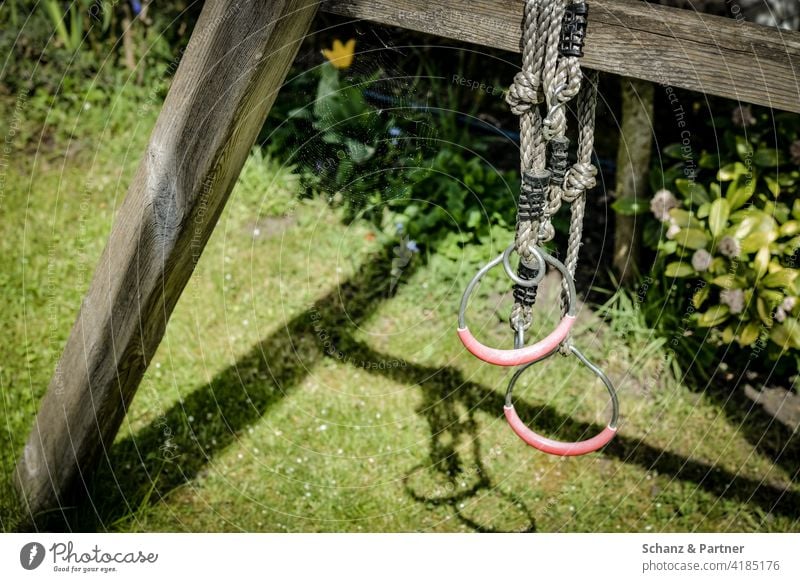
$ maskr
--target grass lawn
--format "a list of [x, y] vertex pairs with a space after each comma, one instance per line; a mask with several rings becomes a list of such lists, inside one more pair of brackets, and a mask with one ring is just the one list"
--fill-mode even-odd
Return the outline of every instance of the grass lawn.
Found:
[[[455, 334], [457, 306], [462, 289], [478, 265], [507, 244], [511, 234], [499, 231], [492, 244], [466, 249], [461, 260], [415, 254], [398, 278], [391, 275], [394, 243], [383, 244], [365, 223], [346, 224], [323, 200], [297, 200], [298, 178], [276, 161], [254, 153], [176, 309], [113, 448], [94, 479], [92, 502], [65, 511], [73, 529], [132, 531], [800, 531], [797, 440], [737, 391], [726, 393], [713, 385], [690, 388], [674, 378], [655, 339], [643, 329], [620, 331], [583, 306], [575, 341], [617, 381], [623, 409], [619, 437], [602, 453], [580, 458], [554, 458], [524, 446], [501, 416], [508, 371], [479, 363], [464, 351]], [[88, 112], [75, 125], [75, 142], [33, 144], [12, 152], [0, 201], [4, 232], [0, 242], [0, 371], [2, 443], [0, 462], [0, 521], [6, 530], [17, 517], [10, 477], [122, 198], [155, 119], [152, 111], [123, 124], [113, 109], [103, 114]], [[534, 369], [516, 392], [519, 414], [541, 432], [561, 438], [580, 438], [600, 429], [607, 415], [605, 391], [574, 359], [557, 356]], [[497, 273], [485, 280], [471, 307], [471, 328], [488, 342], [509, 344], [507, 282]], [[542, 299], [534, 329], [544, 334], [555, 323], [557, 306]]]

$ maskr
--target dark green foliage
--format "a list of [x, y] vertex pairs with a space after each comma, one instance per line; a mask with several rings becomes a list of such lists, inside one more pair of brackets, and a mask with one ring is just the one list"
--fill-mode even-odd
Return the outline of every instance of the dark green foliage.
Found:
[[652, 206], [640, 200], [617, 203], [614, 209], [623, 214], [642, 214], [644, 241], [656, 254], [649, 278], [662, 287], [656, 317], [648, 317], [648, 325], [673, 335], [678, 320], [684, 330], [678, 355], [686, 365], [700, 369], [695, 360], [700, 346], [691, 345], [693, 336], [715, 349], [726, 347], [735, 363], [745, 367], [775, 371], [776, 367], [796, 366], [800, 359], [800, 301], [800, 271], [797, 264], [797, 250], [800, 246], [800, 170], [800, 119], [797, 115], [737, 107], [730, 118], [715, 117], [709, 122], [720, 137], [718, 151], [697, 150], [690, 139], [662, 148], [661, 159], [651, 170], [651, 187], [657, 199]]
[[[349, 219], [361, 218], [371, 220], [380, 232], [393, 236], [401, 230], [412, 245], [436, 247], [437, 252], [457, 253], [461, 245], [479, 241], [490, 233], [491, 226], [509, 227], [513, 224], [518, 183], [518, 173], [493, 167], [481, 154], [496, 137], [471, 136], [454, 108], [448, 108], [446, 102], [436, 109], [420, 106], [414, 98], [423, 91], [415, 84], [390, 83], [381, 69], [365, 75], [348, 75], [326, 62], [306, 75], [288, 93], [299, 106], [290, 109], [282, 103], [271, 117], [266, 134], [274, 151], [300, 167], [308, 195], [318, 193], [327, 196], [332, 203], [343, 206]], [[368, 94], [392, 101], [384, 107], [369, 98]], [[308, 76], [315, 78], [317, 84], [313, 100]]]

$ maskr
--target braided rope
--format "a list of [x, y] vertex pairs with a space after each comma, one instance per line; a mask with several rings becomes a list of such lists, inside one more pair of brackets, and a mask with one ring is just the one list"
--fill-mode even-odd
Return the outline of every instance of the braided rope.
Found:
[[[570, 225], [567, 252], [564, 263], [570, 276], [574, 279], [581, 245], [587, 191], [595, 186], [597, 170], [592, 163], [592, 157], [594, 137], [598, 74], [594, 72], [588, 75], [578, 98], [578, 112], [579, 132], [577, 161], [570, 169], [565, 178], [565, 185], [562, 196], [564, 200], [571, 203]], [[562, 281], [560, 304], [562, 316], [566, 314], [568, 307], [568, 290], [566, 282]], [[568, 350], [570, 333], [562, 346], [562, 353]]]
[[[562, 26], [567, 10], [567, 0], [525, 0], [522, 42], [522, 69], [515, 76], [506, 96], [506, 100], [514, 114], [520, 116], [521, 173], [539, 180], [551, 178], [544, 203], [535, 216], [529, 212], [518, 218], [515, 241], [516, 250], [521, 258], [520, 273], [531, 274], [532, 247], [553, 239], [555, 233], [551, 219], [565, 201], [571, 204], [570, 231], [565, 265], [573, 277], [577, 263], [585, 208], [585, 192], [595, 185], [596, 168], [592, 164], [596, 94], [596, 74], [589, 75], [585, 84], [578, 57], [573, 53], [561, 54]], [[566, 169], [567, 104], [577, 96], [578, 103], [579, 134], [576, 163]], [[532, 304], [536, 294], [517, 292], [510, 318], [511, 327], [515, 330], [529, 328], [532, 321]], [[547, 168], [547, 145], [558, 138], [560, 154], [553, 157], [562, 166]], [[566, 309], [562, 292], [562, 311]]]

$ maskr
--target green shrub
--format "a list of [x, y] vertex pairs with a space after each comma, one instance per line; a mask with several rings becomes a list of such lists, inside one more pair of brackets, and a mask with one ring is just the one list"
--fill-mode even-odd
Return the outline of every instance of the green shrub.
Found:
[[[280, 153], [302, 171], [306, 193], [325, 195], [333, 205], [342, 206], [349, 221], [356, 218], [371, 220], [382, 235], [394, 237], [401, 233], [412, 249], [428, 248], [455, 258], [463, 245], [484, 239], [495, 225], [506, 229], [513, 225], [519, 174], [494, 168], [482, 155], [488, 148], [492, 138], [469, 139], [469, 132], [457, 122], [457, 108], [448, 108], [445, 102], [435, 114], [412, 103], [418, 88], [407, 85], [401, 87], [383, 82], [385, 75], [380, 69], [367, 74], [357, 74], [326, 63], [307, 73], [292, 93], [298, 106], [288, 109], [279, 104], [270, 120], [268, 137], [274, 154]], [[369, 91], [385, 95], [401, 92], [404, 106], [378, 107], [364, 96]], [[309, 88], [309, 78], [316, 79], [316, 89]]]
[[[665, 169], [654, 168], [654, 186], [659, 187], [649, 204], [653, 219], [661, 222], [661, 228], [646, 228], [645, 240], [658, 252], [652, 275], [672, 278], [674, 286], [682, 279], [691, 291], [691, 322], [696, 330], [706, 330], [713, 346], [735, 343], [750, 350], [751, 357], [765, 355], [769, 361], [787, 355], [794, 360], [800, 359], [800, 301], [800, 274], [797, 263], [800, 247], [800, 173], [798, 166], [798, 116], [780, 115], [780, 123], [765, 112], [745, 122], [745, 131], [733, 123], [723, 124], [722, 150], [719, 154], [703, 151], [695, 162], [680, 145], [671, 146], [664, 151], [667, 156], [682, 160]], [[665, 308], [674, 309], [677, 303], [671, 302]]]
[[[143, 108], [154, 109], [160, 105], [179, 62], [182, 48], [188, 39], [185, 29], [196, 15], [199, 7], [188, 10], [186, 1], [159, 3], [116, 0], [81, 0], [74, 2], [48, 0], [38, 3], [27, 3], [15, 0], [8, 6], [9, 26], [0, 27], [0, 51], [6, 63], [0, 70], [0, 98], [11, 97], [24, 100], [25, 127], [21, 131], [25, 137], [39, 142], [43, 126], [48, 138], [62, 144], [73, 136], [73, 130], [93, 136], [103, 130], [102, 119], [97, 120], [100, 127], [83, 128], [86, 112], [117, 106], [115, 99], [125, 92], [133, 121]], [[145, 4], [148, 8], [146, 18], [142, 16]], [[131, 20], [129, 27], [125, 22], [125, 17]]]

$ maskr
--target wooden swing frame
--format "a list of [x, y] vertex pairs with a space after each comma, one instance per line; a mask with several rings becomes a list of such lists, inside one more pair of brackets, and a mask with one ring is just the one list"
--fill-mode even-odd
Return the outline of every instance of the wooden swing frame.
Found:
[[[69, 493], [88, 480], [99, 459], [106, 456], [142, 378], [162, 338], [170, 316], [214, 228], [248, 154], [318, 10], [491, 47], [520, 52], [523, 0], [257, 0], [241, 2], [207, 0], [174, 78], [140, 164], [118, 215], [17, 466], [16, 484], [32, 522], [38, 514], [63, 506]], [[800, 84], [794, 66], [800, 62], [800, 33], [629, 0], [590, 0], [591, 14], [583, 66], [637, 79], [800, 113]]]

